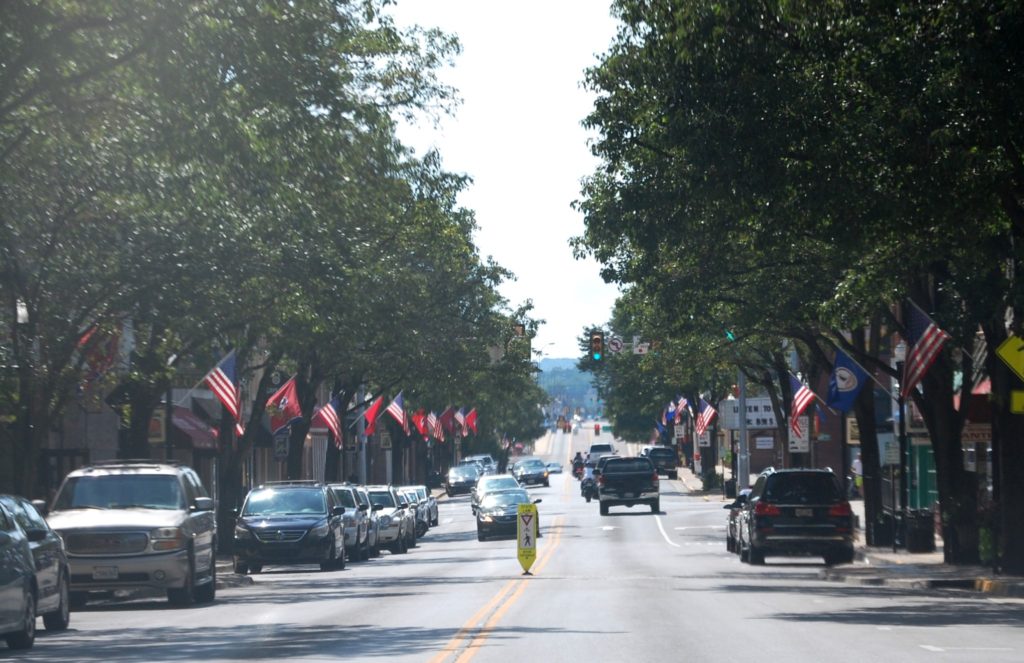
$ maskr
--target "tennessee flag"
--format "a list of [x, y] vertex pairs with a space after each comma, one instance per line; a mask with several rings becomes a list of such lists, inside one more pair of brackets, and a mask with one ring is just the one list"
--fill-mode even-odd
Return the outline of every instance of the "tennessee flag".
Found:
[[301, 419], [301, 411], [294, 377], [292, 377], [276, 392], [271, 396], [267, 403], [267, 408], [270, 413], [270, 422], [271, 432], [275, 434], [282, 429]]

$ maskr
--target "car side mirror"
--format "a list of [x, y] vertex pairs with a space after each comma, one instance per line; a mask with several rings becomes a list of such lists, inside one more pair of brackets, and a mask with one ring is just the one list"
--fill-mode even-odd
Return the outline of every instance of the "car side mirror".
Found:
[[49, 510], [47, 504], [44, 500], [36, 499], [30, 502], [40, 515], [46, 516]]
[[33, 528], [26, 530], [26, 536], [29, 542], [37, 542], [45, 540], [47, 536], [47, 532], [45, 529], [37, 528]]
[[331, 511], [331, 516], [339, 516], [344, 514], [347, 509], [343, 506], [334, 506]]
[[738, 503], [734, 502], [729, 504], [723, 505], [722, 509], [732, 509], [737, 507]]
[[360, 511], [365, 512], [369, 510], [369, 505], [365, 504], [360, 504], [358, 508], [359, 510]]
[[538, 498], [531, 503], [535, 504], [538, 504], [542, 502], [542, 499]]
[[212, 511], [214, 510], [214, 499], [207, 497], [196, 497], [193, 503], [191, 510], [195, 512]]

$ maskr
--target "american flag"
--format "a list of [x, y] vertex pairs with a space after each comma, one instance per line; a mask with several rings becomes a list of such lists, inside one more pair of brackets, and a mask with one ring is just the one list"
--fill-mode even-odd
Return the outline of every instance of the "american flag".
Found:
[[794, 435], [798, 437], [802, 437], [802, 430], [799, 422], [799, 418], [808, 406], [814, 401], [815, 397], [814, 393], [803, 383], [791, 374], [788, 374], [793, 395], [790, 416], [790, 428]]
[[679, 396], [677, 400], [677, 410], [686, 410], [692, 419], [693, 415], [688, 399], [683, 396]]
[[444, 436], [443, 426], [440, 419], [432, 410], [427, 417], [427, 425], [429, 433], [436, 439], [443, 442]]
[[700, 410], [695, 423], [695, 430], [698, 435], [702, 435], [711, 423], [717, 413], [715, 409], [704, 399], [700, 397]]
[[321, 408], [313, 418], [312, 423], [321, 420], [333, 434], [336, 447], [341, 448], [342, 444], [342, 439], [338, 414], [340, 407], [340, 403], [337, 396], [336, 396]]
[[235, 433], [240, 437], [244, 432], [241, 422], [240, 401], [240, 391], [237, 385], [237, 376], [235, 350], [231, 350], [206, 376], [204, 381], [235, 421]]
[[911, 302], [908, 312], [906, 341], [910, 346], [904, 367], [904, 373], [901, 388], [901, 396], [905, 399], [911, 394], [936, 359], [944, 344], [951, 339], [950, 335], [938, 327], [932, 319]]
[[466, 435], [465, 418], [465, 412], [464, 408], [459, 408], [454, 415], [454, 419], [458, 426], [458, 431], [456, 431], [459, 435], [464, 437]]
[[399, 392], [389, 405], [387, 406], [386, 411], [408, 432], [406, 417], [402, 392]]

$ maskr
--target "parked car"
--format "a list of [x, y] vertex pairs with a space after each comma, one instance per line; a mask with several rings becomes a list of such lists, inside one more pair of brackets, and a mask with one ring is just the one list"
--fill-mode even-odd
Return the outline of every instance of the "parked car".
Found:
[[739, 552], [738, 543], [740, 516], [743, 505], [747, 502], [751, 491], [750, 487], [740, 490], [733, 502], [722, 507], [729, 510], [726, 529], [726, 547], [729, 552]]
[[784, 469], [763, 472], [758, 478], [741, 510], [739, 530], [739, 552], [742, 561], [757, 565], [764, 564], [766, 555], [799, 556], [822, 556], [826, 564], [851, 563], [854, 558], [853, 535], [853, 513], [837, 476], [829, 470], [809, 469]]
[[559, 474], [563, 472], [563, 467], [560, 463], [554, 462], [550, 462], [546, 465], [549, 474]]
[[319, 564], [321, 571], [345, 568], [345, 553], [343, 516], [347, 510], [337, 500], [333, 491], [324, 483], [298, 481], [293, 482], [272, 482], [259, 486], [248, 494], [238, 515], [234, 531], [234, 569], [236, 573], [259, 573], [266, 564]]
[[408, 522], [405, 505], [401, 502], [398, 495], [391, 485], [372, 485], [366, 487], [370, 500], [374, 507], [378, 511], [380, 547], [389, 549], [393, 554], [403, 554], [407, 552], [409, 539], [407, 534]]
[[[528, 492], [524, 488], [519, 489], [492, 491], [484, 497], [477, 511], [476, 518], [478, 541], [484, 541], [488, 536], [501, 535], [515, 535], [517, 531], [517, 523], [518, 505], [530, 503], [541, 503], [540, 499], [532, 500]], [[539, 534], [540, 529], [538, 516], [537, 530]]]
[[213, 503], [195, 472], [187, 466], [171, 461], [123, 461], [95, 463], [68, 473], [46, 514], [48, 523], [64, 541], [70, 572], [70, 600], [72, 608], [87, 601], [91, 591], [146, 587], [165, 590], [171, 603], [180, 606], [214, 601], [216, 587], [215, 555], [217, 534]]
[[356, 492], [360, 507], [365, 506], [368, 524], [367, 531], [367, 535], [370, 557], [378, 557], [380, 553], [379, 521], [378, 516], [379, 509], [371, 503], [368, 492], [364, 486], [357, 486]]
[[502, 490], [517, 489], [522, 487], [518, 480], [511, 474], [503, 474], [481, 477], [471, 494], [471, 510], [475, 514], [484, 495], [497, 490]]
[[51, 528], [30, 501], [22, 497], [10, 495], [0, 495], [0, 501], [25, 534], [34, 561], [36, 581], [36, 614], [42, 616], [45, 628], [49, 631], [65, 630], [69, 626], [70, 614], [70, 572], [63, 541]]
[[369, 558], [369, 549], [370, 549], [368, 528], [369, 522], [369, 506], [361, 505], [356, 491], [356, 487], [351, 484], [331, 484], [330, 488], [339, 504], [345, 507], [345, 511], [342, 517], [346, 554], [347, 558], [356, 561], [363, 561]]
[[406, 511], [405, 516], [407, 520], [406, 534], [408, 539], [407, 544], [408, 548], [415, 548], [417, 545], [417, 539], [423, 536], [429, 528], [423, 514], [419, 508], [417, 496], [415, 493], [398, 488], [396, 490], [400, 503], [406, 507]]
[[13, 515], [4, 505], [0, 503], [0, 635], [11, 649], [28, 649], [34, 645], [37, 618], [35, 578], [35, 564], [29, 545], [28, 536], [17, 523]]
[[479, 465], [474, 462], [464, 465], [460, 465], [453, 467], [448, 471], [447, 480], [445, 486], [446, 494], [450, 497], [462, 493], [470, 493], [475, 486], [480, 476]]
[[438, 507], [436, 498], [432, 495], [425, 485], [414, 485], [412, 486], [403, 486], [404, 489], [408, 489], [415, 492], [419, 503], [420, 509], [426, 513], [427, 522], [430, 527], [437, 526], [439, 522], [439, 518]]
[[544, 462], [541, 459], [532, 458], [519, 461], [513, 465], [512, 474], [520, 484], [524, 486], [532, 484], [538, 484], [546, 486], [550, 485], [549, 475]]

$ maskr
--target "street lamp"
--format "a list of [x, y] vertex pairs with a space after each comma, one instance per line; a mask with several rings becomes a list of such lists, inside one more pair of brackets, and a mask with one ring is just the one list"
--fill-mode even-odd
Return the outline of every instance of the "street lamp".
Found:
[[[895, 347], [893, 354], [900, 383], [897, 397], [898, 411], [899, 465], [899, 489], [901, 526], [904, 533], [902, 539], [905, 545], [906, 534], [907, 483], [907, 458], [908, 448], [906, 432], [905, 400], [903, 393], [904, 366], [906, 358], [907, 344], [901, 339]], [[897, 531], [896, 526], [896, 482], [894, 476], [891, 484], [893, 499], [893, 549], [895, 553], [897, 547], [896, 538]]]

